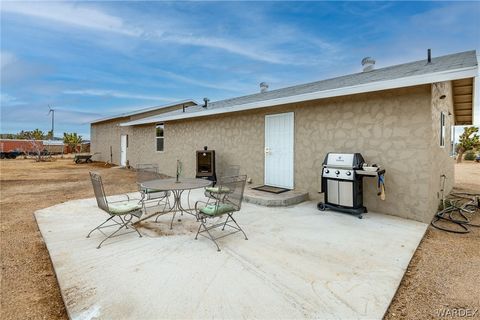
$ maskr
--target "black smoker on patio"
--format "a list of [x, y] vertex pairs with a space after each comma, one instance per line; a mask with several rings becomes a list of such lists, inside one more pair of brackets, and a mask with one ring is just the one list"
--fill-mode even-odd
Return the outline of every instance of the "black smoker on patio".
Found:
[[208, 150], [208, 146], [205, 146], [203, 151], [196, 151], [196, 178], [201, 178], [205, 179], [216, 182], [215, 158], [215, 150]]
[[361, 218], [363, 213], [367, 213], [367, 209], [363, 204], [363, 175], [359, 174], [365, 161], [360, 153], [328, 153], [323, 163], [322, 180], [322, 190], [325, 194], [325, 203], [319, 202], [317, 208], [322, 211], [328, 208], [333, 210], [356, 215]]

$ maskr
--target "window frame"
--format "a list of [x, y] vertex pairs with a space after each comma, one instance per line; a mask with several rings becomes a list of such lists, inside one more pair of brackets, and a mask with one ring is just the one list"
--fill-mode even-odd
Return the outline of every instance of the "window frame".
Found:
[[[162, 123], [157, 123], [155, 126], [155, 151], [159, 153], [161, 153], [165, 152], [165, 125], [162, 121]], [[158, 140], [161, 139], [163, 140], [163, 146], [162, 150], [158, 150]], [[162, 135], [160, 136], [157, 135], [157, 130], [160, 126], [162, 129]]]
[[439, 145], [441, 148], [445, 148], [446, 142], [446, 115], [444, 111], [440, 112], [440, 119], [439, 138]]

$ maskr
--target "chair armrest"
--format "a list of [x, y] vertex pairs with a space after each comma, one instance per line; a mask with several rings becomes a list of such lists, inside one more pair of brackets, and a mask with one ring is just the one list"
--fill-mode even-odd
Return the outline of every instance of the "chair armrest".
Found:
[[198, 204], [204, 204], [206, 207], [208, 204], [210, 204], [204, 201], [196, 201], [195, 204], [194, 209], [195, 207], [195, 211], [199, 211], [198, 208]]
[[[116, 203], [123, 202], [128, 201], [126, 202], [130, 201], [130, 197], [126, 194], [121, 195], [124, 196], [128, 199], [124, 200], [112, 201], [108, 201], [108, 196], [107, 198], [107, 202], [110, 203]], [[112, 197], [111, 195], [110, 197]]]

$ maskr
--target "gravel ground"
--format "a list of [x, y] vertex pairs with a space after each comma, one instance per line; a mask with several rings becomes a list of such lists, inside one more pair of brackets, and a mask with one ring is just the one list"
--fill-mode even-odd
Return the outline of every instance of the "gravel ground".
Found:
[[[0, 260], [1, 270], [0, 319], [67, 319], [66, 313], [49, 256], [38, 229], [33, 214], [36, 210], [74, 199], [94, 197], [87, 171], [101, 171], [107, 194], [117, 194], [136, 190], [134, 173], [127, 170], [106, 167], [99, 163], [75, 165], [71, 159], [59, 159], [54, 162], [37, 163], [32, 160], [0, 160], [1, 180], [0, 190], [1, 194]], [[446, 308], [455, 308], [480, 309], [479, 276], [480, 264], [480, 232], [478, 228], [465, 235], [449, 234], [430, 227], [414, 256], [384, 319], [430, 319], [438, 318], [438, 312]], [[461, 191], [474, 191], [480, 194], [480, 164], [465, 163], [457, 165], [456, 188]], [[473, 222], [480, 223], [480, 215], [476, 215]], [[475, 315], [480, 319], [480, 310]]]
[[0, 201], [1, 211], [1, 222], [0, 233], [1, 237], [0, 252], [1, 278], [0, 319], [67, 319], [66, 311], [61, 297], [56, 278], [46, 247], [39, 231], [33, 214], [36, 210], [74, 199], [93, 197], [93, 192], [89, 178], [88, 172], [94, 170], [102, 173], [107, 194], [116, 194], [136, 190], [134, 173], [127, 170], [105, 167], [103, 163], [81, 164], [75, 165], [71, 159], [58, 159], [57, 161], [37, 163], [31, 159], [0, 160], [1, 179], [1, 197]]
[[[430, 226], [410, 263], [406, 273], [386, 314], [385, 319], [439, 319], [442, 312], [458, 310], [470, 310], [470, 316], [477, 310], [476, 315], [468, 317], [442, 317], [449, 319], [459, 318], [480, 319], [480, 228], [471, 228], [471, 232], [467, 234], [460, 234], [448, 233], [434, 228]], [[461, 192], [480, 193], [480, 163], [466, 162], [456, 165], [455, 187], [454, 192]], [[480, 211], [472, 216], [471, 223], [480, 224]]]

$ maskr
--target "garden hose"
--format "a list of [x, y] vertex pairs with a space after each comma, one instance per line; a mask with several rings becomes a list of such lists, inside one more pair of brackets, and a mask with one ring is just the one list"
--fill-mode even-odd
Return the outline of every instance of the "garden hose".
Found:
[[[440, 230], [452, 233], [465, 234], [471, 231], [469, 227], [480, 227], [480, 224], [472, 224], [466, 214], [473, 214], [480, 211], [480, 194], [468, 193], [452, 193], [451, 195], [455, 199], [449, 199], [448, 203], [448, 207], [445, 207], [448, 201], [443, 201], [444, 208], [438, 212], [436, 214], [431, 223], [432, 226]], [[452, 226], [451, 228], [437, 224], [440, 221], [446, 222]], [[463, 200], [469, 200], [460, 205], [458, 204]], [[453, 216], [457, 213], [457, 217]]]

